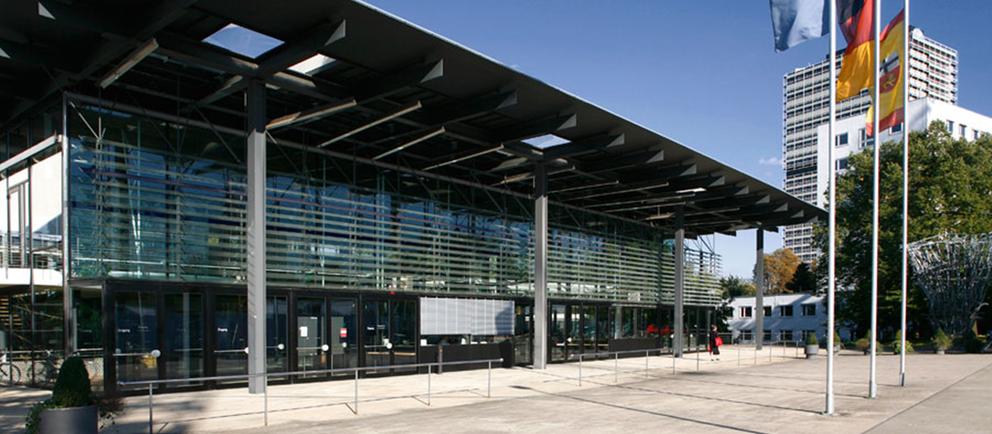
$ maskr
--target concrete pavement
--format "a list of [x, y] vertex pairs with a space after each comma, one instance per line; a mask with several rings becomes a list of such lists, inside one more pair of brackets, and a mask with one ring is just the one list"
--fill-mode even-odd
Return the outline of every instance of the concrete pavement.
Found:
[[[248, 395], [245, 388], [155, 395], [155, 432], [217, 432], [221, 431], [318, 433], [330, 430], [354, 432], [562, 432], [634, 432], [813, 432], [988, 432], [992, 428], [987, 403], [992, 384], [992, 355], [910, 355], [908, 386], [898, 387], [897, 356], [879, 356], [879, 399], [867, 400], [867, 357], [851, 352], [837, 358], [837, 416], [822, 416], [824, 359], [798, 360], [793, 349], [774, 348], [755, 355], [750, 348], [726, 349], [720, 362], [701, 358], [697, 372], [694, 354], [677, 361], [676, 374], [672, 375], [672, 357], [649, 356], [646, 372], [644, 357], [583, 362], [581, 387], [578, 363], [556, 364], [543, 371], [521, 368], [492, 370], [492, 397], [487, 399], [487, 370], [448, 372], [430, 377], [431, 396], [427, 396], [427, 376], [422, 374], [359, 380], [358, 415], [354, 414], [354, 382], [350, 380], [271, 386], [268, 396], [268, 427], [263, 427], [263, 397]], [[128, 398], [128, 410], [109, 432], [148, 432], [147, 397]], [[2, 390], [0, 400], [8, 407], [3, 414], [14, 413], [16, 391]]]

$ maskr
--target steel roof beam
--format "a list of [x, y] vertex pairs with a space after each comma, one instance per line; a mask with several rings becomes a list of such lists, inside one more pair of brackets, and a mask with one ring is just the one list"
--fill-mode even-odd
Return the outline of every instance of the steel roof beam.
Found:
[[360, 84], [356, 89], [354, 97], [361, 104], [388, 96], [411, 86], [417, 86], [427, 82], [444, 76], [444, 61], [442, 59], [424, 64], [412, 66], [401, 71]]
[[665, 152], [661, 149], [648, 150], [649, 151], [626, 155], [620, 157], [605, 159], [591, 163], [587, 163], [583, 165], [583, 171], [593, 173], [616, 170], [635, 166], [650, 165], [662, 163], [665, 159]]
[[619, 134], [606, 134], [589, 137], [573, 141], [552, 147], [544, 150], [544, 159], [549, 160], [571, 157], [611, 148], [625, 144], [625, 135], [621, 133]]
[[343, 101], [328, 104], [308, 110], [292, 113], [273, 120], [267, 125], [267, 130], [272, 130], [284, 127], [301, 125], [316, 120], [320, 119], [350, 108], [354, 107], [358, 104], [355, 99], [351, 98]]
[[325, 48], [336, 42], [345, 38], [347, 34], [346, 27], [346, 20], [340, 20], [335, 22], [324, 22], [308, 30], [301, 36], [291, 41], [286, 42], [272, 51], [265, 53], [258, 58], [259, 63], [258, 76], [267, 76], [286, 69], [313, 56]]
[[401, 151], [412, 146], [445, 133], [445, 127], [441, 127], [423, 134], [419, 134], [409, 140], [401, 143], [392, 148], [373, 157], [372, 160], [377, 160]]
[[577, 125], [577, 114], [564, 114], [527, 122], [504, 129], [498, 134], [501, 142], [519, 141], [548, 134], [553, 134], [560, 131], [576, 127]]
[[517, 91], [508, 91], [485, 96], [476, 97], [455, 103], [436, 107], [428, 107], [417, 120], [426, 124], [435, 125], [462, 121], [501, 109], [517, 105]]
[[424, 171], [428, 171], [465, 161], [491, 153], [503, 149], [503, 145], [497, 145], [492, 147], [484, 148], [479, 150], [473, 149], [467, 152], [455, 155], [440, 161], [437, 161], [422, 169]]
[[316, 147], [323, 148], [329, 145], [337, 142], [378, 125], [400, 117], [419, 109], [423, 106], [419, 100], [400, 107], [384, 115], [369, 121], [363, 124], [323, 142]]

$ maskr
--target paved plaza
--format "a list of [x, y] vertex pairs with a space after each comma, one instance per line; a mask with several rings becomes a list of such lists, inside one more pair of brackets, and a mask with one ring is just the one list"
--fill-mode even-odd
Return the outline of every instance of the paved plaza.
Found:
[[[674, 376], [671, 357], [651, 356], [645, 365], [645, 357], [584, 362], [579, 385], [579, 363], [557, 364], [542, 372], [525, 368], [493, 369], [490, 383], [485, 369], [431, 375], [429, 398], [426, 374], [363, 379], [359, 383], [358, 415], [354, 413], [354, 382], [350, 380], [271, 386], [268, 396], [268, 427], [263, 426], [265, 398], [248, 395], [244, 388], [155, 395], [154, 426], [155, 432], [326, 432], [330, 429], [348, 432], [644, 432], [950, 432], [986, 432], [992, 425], [992, 415], [987, 406], [988, 390], [992, 389], [992, 355], [910, 355], [910, 381], [906, 387], [898, 387], [897, 356], [879, 356], [879, 399], [867, 400], [867, 357], [848, 351], [837, 358], [837, 416], [822, 416], [824, 359], [797, 359], [794, 349], [773, 348], [756, 355], [749, 347], [738, 352], [728, 347], [719, 362], [701, 358], [697, 372], [695, 354], [677, 362]], [[2, 389], [0, 430], [9, 431], [21, 425], [28, 402], [44, 395], [28, 389]], [[107, 432], [148, 432], [147, 396], [127, 398], [127, 411]]]

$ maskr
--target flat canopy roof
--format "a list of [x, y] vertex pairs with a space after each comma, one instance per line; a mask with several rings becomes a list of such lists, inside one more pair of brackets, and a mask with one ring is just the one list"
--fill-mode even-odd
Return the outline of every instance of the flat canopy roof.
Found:
[[[0, 19], [0, 122], [10, 127], [63, 91], [127, 102], [147, 110], [190, 116], [221, 128], [243, 131], [245, 123], [243, 91], [250, 80], [265, 80], [270, 134], [281, 144], [290, 143], [358, 157], [363, 161], [532, 196], [536, 167], [547, 169], [549, 201], [671, 230], [676, 210], [684, 210], [687, 237], [760, 227], [770, 229], [825, 217], [825, 211], [662, 135], [442, 37], [368, 5], [344, 0], [242, 0], [100, 1], [22, 2], [6, 5]], [[237, 39], [256, 41], [249, 45], [264, 53], [242, 51]], [[551, 139], [556, 146], [534, 146]]]

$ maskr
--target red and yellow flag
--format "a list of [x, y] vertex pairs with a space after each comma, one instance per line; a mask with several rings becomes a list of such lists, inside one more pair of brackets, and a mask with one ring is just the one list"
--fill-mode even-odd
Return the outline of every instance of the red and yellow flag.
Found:
[[[904, 49], [905, 28], [904, 23], [904, 12], [900, 12], [883, 30], [880, 36], [880, 57], [882, 64], [880, 68], [879, 87], [879, 130], [885, 130], [903, 122], [904, 114], [904, 69], [907, 65]], [[866, 130], [869, 135], [874, 134], [872, 125], [874, 103], [867, 113], [867, 126]]]
[[871, 87], [873, 80], [872, 72], [873, 54], [873, 41], [874, 1], [868, 0], [854, 0], [842, 4], [840, 11], [840, 26], [847, 42], [847, 47], [844, 53], [840, 72], [837, 79], [837, 100], [841, 101], [859, 95], [862, 90]]

